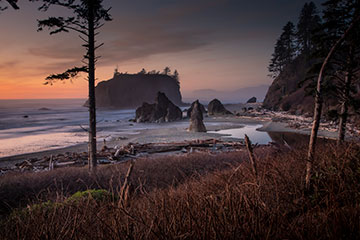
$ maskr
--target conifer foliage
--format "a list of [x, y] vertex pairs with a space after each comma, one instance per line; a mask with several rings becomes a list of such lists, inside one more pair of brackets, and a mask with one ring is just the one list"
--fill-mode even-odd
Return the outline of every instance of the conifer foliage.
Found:
[[[13, 9], [18, 10], [19, 8], [17, 4], [17, 1], [19, 0], [5, 0]], [[0, 11], [3, 11], [9, 8], [8, 7], [7, 5], [2, 5], [2, 2], [4, 1], [0, 0]]]
[[305, 4], [303, 8], [299, 17], [299, 21], [296, 26], [291, 22], [289, 22], [283, 27], [281, 36], [278, 39], [275, 45], [274, 52], [270, 61], [268, 68], [271, 77], [276, 78], [284, 69], [287, 65], [291, 64], [296, 57], [302, 54], [309, 55], [315, 46], [314, 41], [313, 43], [314, 36], [320, 25], [322, 19], [318, 16], [316, 5], [312, 2]]
[[277, 41], [276, 43], [274, 52], [268, 68], [270, 72], [270, 76], [274, 77], [274, 78], [278, 76], [283, 70], [286, 65], [290, 63], [291, 63], [295, 56], [296, 51], [295, 38], [295, 27], [293, 23], [292, 22], [288, 22], [283, 28], [283, 32], [280, 37]]
[[96, 152], [96, 118], [95, 95], [95, 65], [98, 58], [95, 54], [96, 50], [103, 45], [102, 44], [96, 45], [96, 37], [99, 33], [98, 31], [103, 25], [105, 21], [110, 21], [111, 17], [108, 9], [103, 8], [103, 0], [42, 0], [43, 4], [39, 9], [45, 11], [54, 5], [63, 7], [73, 12], [73, 16], [61, 17], [50, 17], [46, 19], [38, 21], [38, 30], [41, 31], [45, 28], [49, 29], [51, 34], [56, 34], [62, 32], [74, 31], [80, 34], [80, 38], [85, 42], [84, 46], [86, 50], [86, 53], [83, 60], [84, 66], [72, 68], [60, 74], [53, 74], [46, 78], [47, 82], [51, 84], [55, 81], [69, 79], [74, 77], [81, 72], [85, 72], [88, 74], [89, 90], [89, 158], [89, 170], [94, 171], [97, 165]]
[[[358, 76], [360, 69], [360, 48], [359, 44], [360, 40], [360, 24], [357, 24], [344, 40], [343, 42], [330, 61], [328, 73], [331, 82], [335, 87], [335, 93], [339, 101], [339, 134], [338, 138], [339, 142], [343, 141], [345, 137], [346, 125], [349, 107], [353, 107], [356, 106], [356, 102], [353, 96], [353, 90], [357, 88], [353, 85], [358, 81]], [[346, 31], [349, 25], [350, 25], [360, 17], [360, 0], [329, 0], [324, 3], [324, 23], [322, 28], [325, 33], [325, 35], [319, 45], [326, 42], [328, 44], [334, 44]]]

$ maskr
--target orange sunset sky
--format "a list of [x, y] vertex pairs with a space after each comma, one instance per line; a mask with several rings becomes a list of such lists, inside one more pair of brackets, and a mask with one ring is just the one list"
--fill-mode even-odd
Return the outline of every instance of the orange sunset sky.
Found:
[[[111, 79], [116, 65], [123, 72], [135, 73], [144, 68], [149, 71], [154, 69], [161, 70], [166, 66], [179, 71], [182, 95], [191, 98], [193, 90], [208, 89], [227, 91], [271, 83], [272, 79], [267, 76], [267, 67], [274, 45], [283, 25], [289, 20], [296, 20], [298, 13], [305, 1], [286, 1], [282, 0], [266, 1], [261, 0], [247, 1], [223, 0], [188, 0], [178, 1], [172, 0], [126, 1], [104, 0], [105, 5], [110, 7], [113, 20], [104, 26], [98, 39], [105, 44], [97, 53], [102, 56], [98, 64], [96, 73], [98, 81]], [[48, 31], [37, 32], [37, 19], [67, 14], [68, 12], [61, 9], [52, 9], [46, 13], [36, 10], [39, 5], [25, 1], [19, 1], [20, 10], [9, 9], [0, 13], [0, 99], [83, 98], [87, 98], [87, 83], [82, 76], [72, 82], [57, 83], [52, 86], [43, 85], [44, 79], [49, 74], [62, 72], [68, 68], [79, 65], [84, 51], [81, 40], [74, 33], [65, 33], [49, 36]]]

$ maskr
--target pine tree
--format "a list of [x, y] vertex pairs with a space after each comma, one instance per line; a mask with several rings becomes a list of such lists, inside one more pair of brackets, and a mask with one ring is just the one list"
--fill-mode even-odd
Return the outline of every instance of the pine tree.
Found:
[[271, 77], [276, 78], [283, 70], [285, 66], [291, 63], [294, 59], [296, 55], [295, 32], [295, 27], [293, 23], [292, 22], [288, 22], [283, 28], [283, 32], [277, 41], [275, 47], [274, 52], [272, 55], [268, 69]]
[[138, 74], [146, 74], [147, 73], [145, 69], [143, 67], [142, 69], [139, 73], [138, 71]]
[[177, 70], [175, 68], [173, 75], [172, 76], [176, 81], [177, 84], [180, 88], [179, 74]]
[[162, 74], [169, 75], [171, 73], [171, 69], [169, 67], [165, 67], [162, 73]]
[[[356, 89], [352, 87], [354, 80], [355, 74], [359, 69], [359, 60], [360, 48], [359, 44], [360, 40], [360, 26], [356, 26], [346, 39], [334, 56], [330, 64], [332, 71], [332, 79], [331, 77], [332, 84], [336, 86], [337, 96], [340, 101], [339, 128], [338, 135], [338, 142], [340, 143], [344, 141], [348, 116], [349, 107], [351, 107], [352, 98], [351, 89]], [[357, 18], [360, 16], [360, 0], [329, 0], [323, 4], [325, 8], [324, 11], [324, 30], [326, 34], [325, 40], [329, 43], [333, 42], [346, 31], [348, 25], [352, 23]]]
[[[6, 0], [8, 3], [13, 9], [18, 10], [19, 8], [17, 4], [18, 0]], [[7, 9], [9, 7], [5, 5], [5, 6], [0, 5], [0, 12], [1, 11], [3, 11]], [[2, 0], [0, 0], [0, 4], [2, 3]]]
[[309, 2], [311, 3], [306, 3], [301, 11], [298, 22], [297, 27], [296, 38], [297, 36], [298, 48], [300, 49], [301, 53], [309, 54], [312, 49], [314, 48], [315, 44], [313, 40], [315, 33], [316, 35], [315, 31], [319, 29], [321, 23], [321, 19], [319, 15], [318, 14], [317, 8], [314, 2]]
[[[327, 73], [327, 67], [337, 68], [336, 65], [340, 66], [336, 55], [341, 55], [346, 54], [348, 57], [353, 56], [359, 56], [359, 53], [354, 55], [354, 49], [357, 45], [360, 25], [359, 0], [331, 0], [326, 2], [325, 3], [324, 17], [325, 19], [324, 27], [328, 40], [333, 40], [331, 43], [323, 41], [326, 46], [330, 45], [331, 47], [325, 57], [318, 76], [316, 91], [314, 113], [314, 120], [309, 143], [308, 156], [306, 170], [306, 189], [309, 190], [310, 186], [311, 175], [315, 152], [317, 136], [321, 118], [323, 102], [322, 82]], [[344, 126], [346, 125], [347, 117], [347, 109], [348, 99], [342, 102], [342, 112], [339, 129], [339, 143], [344, 140], [345, 132]], [[344, 60], [346, 61], [345, 68], [340, 67], [338, 70], [345, 70], [345, 86], [348, 85], [342, 91], [345, 95], [350, 92], [347, 88], [351, 85], [351, 81], [350, 69], [354, 66], [359, 66], [359, 62], [356, 64], [349, 64], [350, 57]]]
[[75, 67], [64, 72], [64, 73], [51, 75], [46, 78], [47, 82], [51, 84], [55, 81], [69, 79], [74, 77], [81, 72], [85, 72], [88, 74], [89, 92], [89, 171], [95, 171], [97, 163], [96, 154], [96, 122], [95, 87], [95, 66], [97, 59], [95, 52], [102, 44], [96, 46], [96, 36], [100, 33], [96, 32], [103, 26], [103, 21], [110, 21], [109, 9], [104, 9], [102, 5], [103, 0], [41, 0], [45, 3], [39, 9], [45, 11], [52, 5], [64, 7], [73, 11], [73, 16], [63, 17], [50, 17], [47, 19], [38, 21], [38, 30], [41, 31], [45, 27], [51, 30], [49, 34], [54, 34], [64, 32], [74, 31], [80, 34], [80, 38], [85, 42], [84, 46], [86, 50], [84, 57], [86, 65], [81, 67]]

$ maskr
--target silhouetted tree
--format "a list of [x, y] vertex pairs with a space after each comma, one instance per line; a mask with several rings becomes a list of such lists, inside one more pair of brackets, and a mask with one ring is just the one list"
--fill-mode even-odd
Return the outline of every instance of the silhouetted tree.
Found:
[[169, 75], [171, 73], [171, 69], [169, 67], [165, 67], [162, 73], [162, 74]]
[[50, 30], [50, 34], [54, 34], [64, 32], [74, 31], [80, 34], [80, 38], [85, 42], [84, 46], [86, 50], [83, 62], [87, 65], [80, 67], [75, 67], [66, 71], [61, 74], [55, 74], [51, 75], [46, 78], [47, 82], [51, 84], [55, 81], [69, 79], [75, 77], [79, 72], [84, 72], [88, 73], [89, 91], [89, 170], [94, 171], [97, 165], [96, 152], [96, 122], [95, 87], [95, 66], [97, 59], [94, 52], [103, 44], [97, 45], [96, 44], [95, 36], [99, 34], [97, 31], [102, 27], [104, 21], [110, 21], [111, 17], [108, 13], [110, 9], [105, 9], [102, 5], [103, 0], [42, 0], [43, 4], [39, 9], [45, 11], [52, 5], [61, 6], [73, 11], [73, 16], [61, 17], [50, 17], [44, 20], [38, 20], [38, 31], [42, 30], [46, 27]]
[[[314, 118], [309, 144], [308, 159], [306, 169], [306, 188], [309, 189], [313, 162], [315, 153], [317, 136], [321, 118], [323, 102], [322, 89], [322, 83], [323, 79], [326, 75], [326, 69], [334, 63], [334, 58], [347, 44], [347, 42], [352, 42], [353, 37], [357, 35], [359, 27], [360, 17], [358, 13], [359, 9], [359, 0], [353, 1], [329, 0], [331, 1], [326, 2], [325, 6], [332, 8], [336, 11], [336, 15], [339, 20], [332, 23], [330, 22], [327, 15], [327, 10], [325, 10], [324, 18], [326, 19], [325, 26], [329, 24], [335, 27], [327, 30], [327, 35], [329, 39], [333, 39], [332, 46], [330, 50], [324, 60], [320, 70], [317, 82], [316, 93], [315, 97]], [[351, 3], [355, 3], [354, 14], [352, 18], [346, 20], [348, 21], [343, 21], [350, 12], [342, 12], [336, 7], [345, 6], [350, 6], [347, 4]], [[335, 15], [329, 15], [329, 19], [336, 19]]]
[[178, 71], [175, 69], [173, 75], [172, 76], [176, 81], [177, 85], [180, 86], [179, 75]]
[[293, 23], [292, 22], [288, 22], [283, 28], [283, 32], [277, 41], [275, 47], [274, 52], [272, 55], [268, 69], [271, 77], [275, 78], [282, 72], [285, 66], [291, 63], [294, 59], [296, 55], [295, 31], [295, 28]]
[[121, 74], [118, 69], [118, 66], [117, 66], [114, 71], [114, 77], [113, 75], [114, 79], [116, 76], [122, 75]]
[[[336, 86], [337, 96], [340, 101], [341, 109], [340, 108], [339, 121], [338, 142], [340, 143], [345, 140], [346, 126], [348, 115], [348, 110], [352, 102], [351, 89], [355, 89], [353, 86], [355, 73], [359, 71], [360, 37], [360, 26], [355, 26], [353, 31], [348, 36], [335, 54], [330, 64], [333, 70], [332, 80], [332, 84]], [[324, 29], [326, 33], [325, 41], [328, 43], [335, 42], [338, 37], [344, 34], [349, 24], [355, 20], [360, 14], [360, 0], [328, 0], [323, 4], [325, 8], [324, 11]]]
[[[18, 0], [6, 0], [6, 3], [7, 1], [9, 5], [14, 9], [18, 10], [19, 8], [17, 4]], [[0, 5], [0, 11], [6, 10], [8, 7], [9, 6], [4, 6]], [[4, 1], [0, 0], [0, 4]]]
[[143, 67], [142, 69], [139, 73], [138, 71], [138, 74], [146, 74], [147, 73], [145, 69]]
[[305, 3], [304, 7], [302, 8], [297, 26], [297, 30], [296, 34], [298, 46], [299, 50], [300, 48], [301, 53], [309, 54], [315, 45], [313, 40], [314, 38], [315, 30], [319, 29], [321, 23], [321, 19], [319, 15], [318, 14], [317, 8], [314, 2], [309, 2], [311, 3]]

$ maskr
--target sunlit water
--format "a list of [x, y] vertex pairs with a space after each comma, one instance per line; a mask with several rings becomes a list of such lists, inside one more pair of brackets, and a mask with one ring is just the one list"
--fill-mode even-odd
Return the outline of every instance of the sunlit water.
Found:
[[245, 127], [240, 128], [230, 129], [215, 131], [209, 131], [209, 133], [214, 133], [226, 135], [223, 137], [229, 137], [233, 138], [244, 139], [245, 134], [248, 136], [252, 143], [265, 144], [266, 144], [272, 141], [272, 140], [267, 132], [265, 132], [257, 131], [257, 129], [262, 127], [264, 125], [256, 124], [247, 124], [243, 126]]
[[[66, 147], [86, 142], [88, 137], [87, 132], [83, 131], [88, 127], [88, 109], [82, 106], [85, 100], [81, 99], [68, 99], [64, 100], [0, 100], [0, 157], [3, 157], [20, 154], [47, 150]], [[130, 128], [129, 119], [134, 117], [135, 113], [134, 110], [97, 110], [97, 127], [99, 140], [113, 135], [115, 131], [118, 135], [136, 133], [136, 130]]]
[[[87, 133], [83, 129], [88, 127], [88, 109], [82, 106], [85, 100], [80, 99], [70, 100], [0, 100], [0, 157], [3, 157], [66, 147], [87, 142], [88, 138]], [[184, 129], [188, 127], [188, 122], [179, 122], [168, 124], [133, 124], [127, 120], [135, 118], [135, 110], [97, 110], [97, 122], [98, 140], [113, 138], [131, 134], [138, 134], [140, 130], [167, 127], [176, 127]], [[267, 143], [271, 140], [267, 133], [256, 131], [262, 125], [246, 125], [242, 128], [217, 131], [212, 133], [227, 134], [235, 138], [243, 138], [246, 133], [254, 143]], [[208, 122], [206, 126], [215, 126], [220, 123], [212, 122]]]

